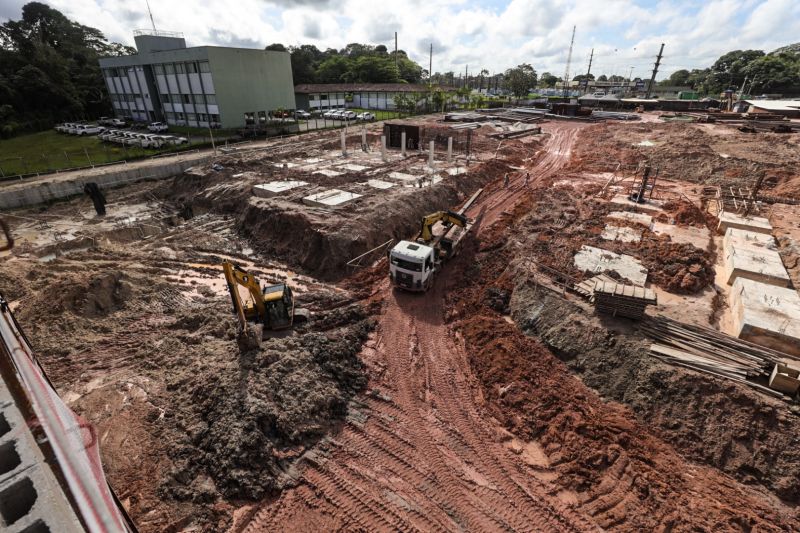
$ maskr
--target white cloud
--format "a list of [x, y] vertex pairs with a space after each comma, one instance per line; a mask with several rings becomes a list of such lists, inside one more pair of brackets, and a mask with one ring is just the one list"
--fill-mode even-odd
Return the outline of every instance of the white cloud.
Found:
[[[494, 73], [526, 61], [540, 72], [564, 73], [572, 25], [577, 26], [571, 73], [585, 72], [590, 51], [594, 47], [593, 73], [628, 75], [632, 66], [635, 76], [648, 76], [661, 42], [666, 43], [660, 78], [680, 68], [705, 68], [721, 55], [733, 49], [760, 49], [768, 51], [796, 41], [800, 35], [800, 2], [796, 0], [713, 0], [702, 3], [691, 0], [660, 0], [656, 3], [639, 0], [488, 0], [412, 0], [404, 2], [377, 2], [370, 0], [240, 0], [235, 2], [173, 0], [151, 3], [157, 28], [184, 32], [189, 46], [207, 44], [262, 47], [275, 42], [287, 45], [314, 44], [321, 49], [340, 48], [353, 41], [394, 46], [394, 32], [398, 31], [399, 47], [427, 68], [429, 44], [434, 42], [434, 70], [462, 72], [468, 63], [471, 73], [485, 68]], [[109, 38], [132, 45], [132, 29], [151, 27], [144, 0], [45, 0], [74, 20], [101, 29]], [[0, 10], [0, 17], [18, 18], [8, 6]]]

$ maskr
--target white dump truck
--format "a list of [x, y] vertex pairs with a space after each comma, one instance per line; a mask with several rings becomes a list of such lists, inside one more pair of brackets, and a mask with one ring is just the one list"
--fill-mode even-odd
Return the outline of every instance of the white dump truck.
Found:
[[411, 291], [427, 291], [433, 284], [435, 273], [439, 271], [445, 262], [457, 254], [465, 238], [474, 224], [474, 220], [468, 219], [464, 214], [483, 190], [479, 189], [458, 212], [448, 211], [440, 211], [423, 217], [420, 232], [415, 241], [404, 240], [397, 243], [389, 252], [389, 275], [394, 286]]

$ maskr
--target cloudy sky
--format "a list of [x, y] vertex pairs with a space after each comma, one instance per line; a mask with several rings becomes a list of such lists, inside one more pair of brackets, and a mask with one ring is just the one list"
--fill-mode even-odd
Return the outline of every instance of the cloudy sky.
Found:
[[[800, 40], [800, 0], [417, 0], [388, 2], [372, 0], [244, 0], [228, 1], [188, 0], [150, 0], [157, 29], [183, 31], [189, 46], [208, 44], [259, 48], [277, 42], [287, 45], [313, 44], [321, 48], [340, 48], [353, 41], [393, 46], [394, 31], [398, 31], [399, 47], [427, 69], [429, 44], [434, 44], [433, 70], [463, 72], [467, 64], [471, 73], [483, 68], [493, 73], [526, 61], [540, 73], [548, 71], [559, 76], [564, 74], [572, 26], [577, 26], [571, 74], [586, 72], [591, 48], [595, 48], [592, 73], [618, 74], [648, 77], [661, 42], [666, 44], [659, 79], [680, 68], [706, 67], [725, 52], [738, 49], [772, 49]], [[145, 0], [42, 0], [83, 24], [99, 28], [111, 39], [133, 45], [132, 29], [150, 27]], [[23, 0], [1, 0], [0, 19], [19, 18]]]

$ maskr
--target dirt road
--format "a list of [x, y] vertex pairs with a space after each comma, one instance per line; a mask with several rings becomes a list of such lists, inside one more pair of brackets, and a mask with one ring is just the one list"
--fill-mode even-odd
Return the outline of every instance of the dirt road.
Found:
[[[242, 513], [235, 522], [234, 531], [267, 531], [292, 529], [296, 531], [385, 530], [452, 531], [464, 530], [575, 531], [595, 530], [596, 526], [558, 497], [547, 481], [552, 478], [536, 444], [519, 444], [483, 411], [478, 385], [470, 369], [467, 350], [445, 323], [444, 295], [447, 290], [447, 277], [440, 279], [432, 292], [423, 296], [393, 291], [387, 281], [379, 286], [384, 305], [377, 331], [361, 355], [369, 369], [370, 383], [362, 416], [352, 416], [346, 426], [332, 438], [332, 453], [305, 470], [300, 486], [286, 492], [276, 501]], [[548, 124], [551, 135], [531, 172], [532, 181], [557, 171], [567, 160], [579, 126], [569, 123]], [[491, 186], [471, 209], [471, 215], [483, 212], [481, 227], [489, 226], [523, 194], [522, 177], [516, 177], [509, 188]]]

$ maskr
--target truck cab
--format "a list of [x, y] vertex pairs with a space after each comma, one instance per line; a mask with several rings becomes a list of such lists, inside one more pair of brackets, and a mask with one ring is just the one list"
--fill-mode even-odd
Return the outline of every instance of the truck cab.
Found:
[[435, 249], [423, 244], [403, 240], [393, 247], [389, 254], [390, 272], [390, 278], [394, 286], [413, 291], [425, 291], [432, 285], [436, 264]]

